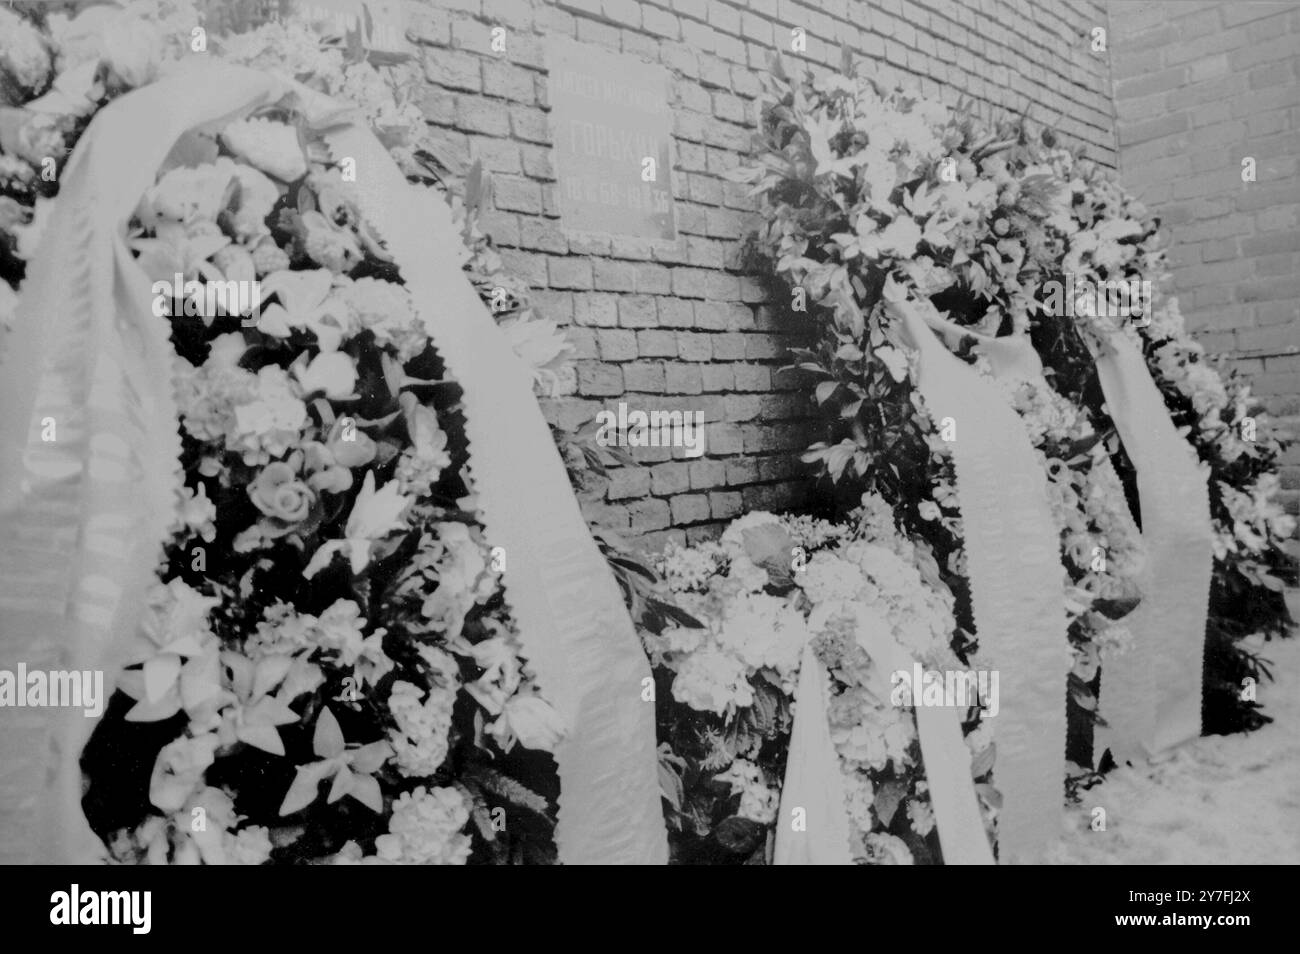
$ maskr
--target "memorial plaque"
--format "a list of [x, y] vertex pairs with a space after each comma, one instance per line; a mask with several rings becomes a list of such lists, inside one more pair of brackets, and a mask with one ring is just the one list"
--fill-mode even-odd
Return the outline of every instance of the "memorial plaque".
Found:
[[669, 78], [666, 70], [633, 57], [562, 38], [548, 40], [548, 88], [561, 223], [566, 232], [613, 234], [667, 241], [676, 240], [671, 170], [671, 114], [669, 106]]

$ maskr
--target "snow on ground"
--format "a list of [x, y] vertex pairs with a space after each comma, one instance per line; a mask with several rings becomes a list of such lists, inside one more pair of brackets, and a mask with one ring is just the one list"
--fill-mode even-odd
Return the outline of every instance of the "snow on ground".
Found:
[[[1271, 666], [1276, 682], [1263, 682], [1257, 689], [1264, 712], [1275, 720], [1254, 733], [1204, 737], [1183, 747], [1156, 764], [1116, 769], [1105, 782], [1084, 792], [1082, 805], [1067, 810], [1067, 833], [1050, 857], [1058, 864], [1300, 864], [1300, 637], [1283, 640], [1252, 641]], [[1106, 809], [1106, 831], [1091, 831], [1092, 808], [1099, 806]]]

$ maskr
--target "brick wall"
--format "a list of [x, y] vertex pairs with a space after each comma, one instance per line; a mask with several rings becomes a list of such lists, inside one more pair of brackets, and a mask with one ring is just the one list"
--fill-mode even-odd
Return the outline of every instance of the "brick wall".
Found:
[[[1139, 195], [1169, 225], [1176, 291], [1189, 326], [1210, 352], [1230, 356], [1231, 363], [1251, 377], [1255, 392], [1290, 434], [1300, 437], [1300, 181], [1296, 157], [1300, 144], [1300, 5], [1293, 3], [1158, 3], [1111, 3], [1112, 65], [1121, 170], [1126, 186]], [[1300, 501], [1300, 444], [1284, 457], [1283, 483], [1288, 507], [1294, 511]], [[1242, 182], [1242, 160], [1255, 159], [1256, 182]]]
[[[484, 222], [510, 268], [528, 280], [544, 313], [570, 326], [579, 351], [576, 380], [547, 410], [551, 418], [572, 426], [623, 400], [633, 407], [704, 412], [707, 453], [687, 461], [662, 448], [636, 448], [637, 467], [619, 469], [584, 507], [590, 517], [636, 536], [649, 546], [714, 533], [723, 522], [748, 510], [798, 506], [808, 486], [796, 453], [813, 440], [807, 395], [778, 370], [784, 349], [801, 338], [796, 319], [767, 301], [762, 285], [739, 270], [739, 238], [756, 224], [752, 203], [721, 174], [738, 164], [750, 140], [760, 76], [776, 47], [818, 71], [838, 70], [844, 42], [885, 81], [909, 80], [952, 103], [964, 92], [984, 111], [996, 106], [1054, 124], [1108, 166], [1115, 158], [1106, 58], [1091, 51], [1091, 30], [1106, 23], [1102, 7], [1092, 2], [845, 0], [557, 0], [433, 0], [412, 3], [412, 36], [421, 46], [421, 103], [441, 149], [465, 162], [479, 157], [495, 177], [495, 208]], [[550, 151], [542, 36], [561, 34], [663, 64], [672, 75], [675, 149], [674, 186], [680, 240], [667, 250], [629, 239], [567, 239], [560, 227]], [[792, 27], [806, 31], [806, 55], [790, 53]], [[491, 27], [506, 27], [506, 52], [491, 52]]]

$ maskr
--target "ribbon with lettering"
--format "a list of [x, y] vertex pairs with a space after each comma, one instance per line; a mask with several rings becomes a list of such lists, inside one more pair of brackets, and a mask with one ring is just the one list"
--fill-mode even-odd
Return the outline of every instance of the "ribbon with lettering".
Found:
[[1175, 428], [1138, 345], [1128, 332], [1116, 332], [1095, 348], [1097, 369], [1107, 406], [1125, 449], [1136, 470], [1140, 505], [1141, 535], [1148, 553], [1140, 604], [1122, 623], [1134, 633], [1132, 648], [1108, 667], [1103, 656], [1099, 710], [1109, 727], [1098, 732], [1117, 758], [1148, 757], [1199, 736], [1201, 729], [1201, 704], [1205, 630], [1213, 562], [1213, 537], [1206, 477], [1193, 449]]
[[[998, 835], [1000, 858], [1003, 862], [1036, 862], [1060, 833], [1065, 763], [1067, 673], [1069, 662], [1058, 528], [1048, 499], [1046, 476], [1019, 417], [994, 384], [951, 353], [935, 335], [916, 304], [890, 304], [920, 354], [919, 389], [935, 422], [948, 422], [955, 432], [952, 449], [975, 623], [982, 656], [1000, 670], [1000, 714], [990, 722], [999, 747], [993, 781], [1003, 796]], [[1023, 349], [1014, 343], [994, 348], [992, 359], [1018, 377], [1032, 370]]]
[[[795, 698], [795, 716], [782, 791], [774, 854], [774, 864], [835, 865], [852, 863], [841, 762], [830, 735], [828, 720], [829, 674], [808, 643], [804, 649]], [[993, 854], [984, 830], [971, 775], [970, 754], [962, 734], [958, 708], [922, 705], [918, 685], [913, 699], [923, 765], [945, 865], [993, 864]], [[856, 631], [859, 643], [883, 673], [911, 672], [915, 659], [880, 624], [860, 615]], [[797, 830], [793, 823], [800, 808], [804, 825]]]
[[[132, 637], [174, 513], [179, 447], [168, 325], [151, 314], [149, 282], [126, 249], [125, 232], [132, 211], [174, 143], [190, 128], [215, 128], [293, 92], [298, 108], [324, 122], [340, 115], [338, 104], [283, 79], [218, 62], [199, 61], [104, 107], [88, 127], [63, 175], [62, 191], [25, 287], [0, 378], [0, 397], [7, 412], [0, 428], [0, 610], [5, 658], [55, 656], [63, 669], [103, 669], [111, 686]], [[450, 372], [462, 387], [473, 481], [487, 538], [509, 554], [503, 579], [525, 655], [570, 732], [556, 751], [562, 787], [556, 838], [560, 859], [568, 863], [663, 863], [668, 855], [658, 792], [653, 707], [640, 699], [649, 670], [616, 584], [588, 531], [531, 388], [531, 378], [464, 275], [461, 239], [445, 202], [433, 191], [410, 186], [379, 142], [359, 122], [341, 122], [325, 134], [335, 156], [355, 159], [364, 212], [386, 242]], [[22, 732], [0, 732], [3, 762], [36, 751], [20, 802], [28, 823], [43, 809], [46, 821], [23, 828], [41, 838], [5, 840], [6, 855], [27, 861], [89, 861], [105, 854], [81, 812], [78, 756], [94, 725], [77, 710], [39, 720]], [[41, 440], [46, 419], [57, 423], [57, 441]]]

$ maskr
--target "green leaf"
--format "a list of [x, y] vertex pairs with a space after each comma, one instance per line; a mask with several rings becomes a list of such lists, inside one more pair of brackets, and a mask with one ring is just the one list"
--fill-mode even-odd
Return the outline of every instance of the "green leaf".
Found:
[[883, 826], [888, 827], [891, 823], [894, 815], [907, 792], [907, 783], [895, 780], [888, 780], [877, 786], [874, 804], [875, 811]]
[[996, 743], [991, 743], [972, 760], [971, 769], [972, 778], [976, 778], [988, 772], [993, 766], [996, 756]]

